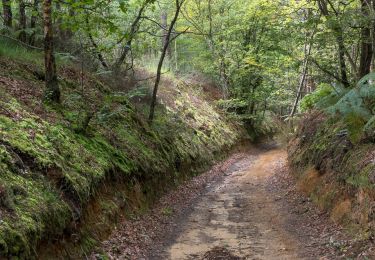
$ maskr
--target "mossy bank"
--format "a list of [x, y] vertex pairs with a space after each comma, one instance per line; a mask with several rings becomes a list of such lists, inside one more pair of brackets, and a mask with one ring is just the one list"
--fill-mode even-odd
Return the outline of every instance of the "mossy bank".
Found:
[[288, 151], [290, 164], [298, 179], [298, 187], [309, 194], [314, 202], [318, 204], [320, 208], [329, 212], [332, 220], [345, 226], [347, 230], [358, 239], [367, 239], [375, 234], [375, 170], [374, 143], [370, 140], [353, 141], [344, 122], [340, 120], [333, 119], [321, 112], [315, 112], [304, 116], [295, 136], [289, 144]]
[[26, 259], [51, 257], [57, 251], [61, 258], [84, 253], [92, 248], [103, 235], [109, 232], [109, 227], [114, 224], [119, 216], [135, 208], [147, 208], [147, 204], [180, 181], [202, 170], [236, 143], [242, 137], [242, 128], [229, 120], [215, 108], [215, 100], [205, 98], [207, 94], [199, 84], [180, 80], [170, 76], [162, 84], [155, 123], [150, 126], [146, 121], [148, 89], [143, 96], [125, 91], [116, 91], [102, 80], [87, 73], [82, 74], [66, 65], [59, 68], [59, 80], [62, 92], [62, 103], [58, 105], [47, 105], [42, 103], [42, 95], [44, 88], [41, 63], [30, 63], [3, 56], [0, 61], [0, 258]]

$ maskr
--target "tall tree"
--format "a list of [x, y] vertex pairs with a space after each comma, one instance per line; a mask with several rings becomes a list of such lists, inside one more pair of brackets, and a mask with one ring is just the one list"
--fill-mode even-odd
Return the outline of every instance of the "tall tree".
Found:
[[[167, 41], [168, 23], [168, 13], [166, 8], [162, 8], [164, 9], [161, 12], [161, 18], [162, 34], [161, 49], [162, 51]], [[170, 44], [167, 50], [166, 57], [166, 58], [170, 60], [171, 60], [172, 54], [171, 48]]]
[[30, 19], [30, 27], [32, 30], [32, 31], [29, 37], [29, 43], [30, 45], [34, 45], [35, 43], [35, 37], [36, 31], [35, 33], [36, 28], [36, 24], [38, 16], [39, 10], [39, 0], [34, 0], [32, 8], [32, 11]]
[[131, 50], [131, 46], [134, 39], [139, 29], [140, 23], [145, 10], [148, 5], [154, 2], [153, 0], [144, 0], [144, 1], [138, 11], [137, 15], [131, 25], [129, 34], [124, 36], [120, 41], [121, 42], [125, 40], [125, 44], [122, 46], [119, 57], [118, 58], [115, 62], [113, 66], [113, 69], [116, 74], [120, 71], [122, 65], [128, 56], [128, 55]]
[[3, 12], [4, 26], [11, 28], [12, 26], [13, 18], [11, 4], [11, 0], [2, 0], [3, 8]]
[[373, 48], [371, 40], [371, 30], [370, 13], [370, 9], [369, 9], [371, 5], [370, 0], [361, 0], [361, 14], [363, 15], [363, 19], [364, 19], [361, 31], [361, 49], [360, 62], [358, 74], [359, 78], [361, 78], [369, 73], [371, 65], [373, 52]]
[[[157, 94], [160, 81], [161, 77], [161, 72], [163, 65], [171, 40], [172, 32], [179, 16], [182, 7], [185, 0], [176, 0], [175, 3], [176, 7], [174, 16], [170, 24], [167, 32], [165, 37], [165, 41], [159, 61], [157, 69], [156, 77], [154, 85], [153, 93], [150, 108], [149, 119], [149, 123], [151, 124], [152, 123], [154, 119], [155, 109], [157, 98]], [[178, 35], [178, 34], [174, 36], [175, 37], [179, 36]]]
[[22, 42], [26, 42], [26, 31], [25, 31], [27, 27], [26, 7], [25, 1], [23, 0], [19, 0], [19, 21], [18, 30], [20, 30], [19, 37], [19, 38]]
[[52, 11], [52, 0], [44, 0], [43, 3], [44, 32], [44, 47], [45, 69], [45, 84], [46, 82], [45, 97], [44, 95], [45, 100], [55, 102], [60, 102], [60, 89], [58, 83], [57, 75], [56, 70], [56, 66], [54, 53], [53, 34]]
[[[337, 19], [339, 14], [337, 10], [334, 8], [332, 3], [328, 0], [318, 0], [318, 5], [322, 15], [326, 17], [327, 19], [331, 19], [330, 25], [330, 29], [332, 30], [335, 35], [338, 51], [339, 65], [339, 69], [341, 77], [341, 81], [346, 88], [350, 85], [348, 78], [347, 72], [347, 68], [345, 58], [346, 51], [344, 41], [344, 35], [343, 30], [341, 26], [338, 22]], [[332, 11], [336, 20], [333, 20], [329, 11], [328, 4], [333, 9]]]
[[306, 78], [308, 70], [308, 67], [309, 57], [311, 53], [311, 47], [312, 49], [311, 43], [306, 40], [304, 47], [304, 58], [301, 76], [299, 84], [297, 91], [295, 100], [293, 105], [292, 110], [290, 114], [290, 118], [294, 116], [296, 112], [298, 107], [298, 103], [301, 97], [302, 93], [303, 86], [305, 85]]

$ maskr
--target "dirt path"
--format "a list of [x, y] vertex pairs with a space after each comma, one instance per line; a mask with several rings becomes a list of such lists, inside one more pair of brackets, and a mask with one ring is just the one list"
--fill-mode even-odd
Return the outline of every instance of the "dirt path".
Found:
[[[216, 166], [210, 171], [190, 181], [162, 199], [150, 213], [136, 221], [125, 221], [123, 225], [105, 245], [104, 249], [112, 259], [169, 259], [173, 260], [192, 259], [279, 259], [374, 259], [366, 253], [371, 246], [353, 242], [342, 232], [340, 227], [332, 223], [324, 212], [320, 212], [308, 199], [296, 190], [295, 182], [288, 172], [286, 164], [286, 152], [280, 149], [269, 150], [253, 149], [244, 153], [235, 154], [225, 162]], [[166, 209], [174, 214], [165, 214]]]
[[228, 251], [239, 257], [251, 259], [298, 259], [297, 241], [288, 234], [283, 223], [288, 216], [283, 215], [275, 199], [266, 189], [267, 181], [272, 174], [276, 164], [285, 159], [285, 152], [281, 150], [273, 150], [262, 154], [252, 163], [251, 158], [246, 157], [232, 165], [222, 182], [212, 186], [204, 197], [195, 205], [191, 214], [182, 222], [182, 226], [176, 239], [160, 254], [153, 258], [176, 259], [194, 259], [201, 258], [212, 249], [224, 248], [222, 251]]

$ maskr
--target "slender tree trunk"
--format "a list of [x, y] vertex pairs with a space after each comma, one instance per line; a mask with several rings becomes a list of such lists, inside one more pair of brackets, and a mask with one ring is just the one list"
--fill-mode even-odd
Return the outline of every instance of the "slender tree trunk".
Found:
[[18, 29], [22, 31], [20, 32], [19, 36], [19, 40], [23, 42], [26, 42], [26, 33], [25, 31], [27, 26], [26, 9], [25, 11], [26, 7], [24, 0], [19, 0], [19, 24]]
[[[255, 96], [255, 92], [257, 88], [259, 80], [257, 79], [254, 85], [252, 86], [251, 91], [251, 101], [249, 105], [248, 111], [250, 115], [255, 115], [255, 108], [256, 104], [254, 96]], [[251, 121], [253, 121], [252, 119]]]
[[347, 68], [345, 60], [345, 45], [344, 45], [342, 29], [340, 28], [338, 28], [336, 40], [337, 42], [338, 48], [339, 66], [341, 78], [341, 81], [345, 87], [349, 87], [350, 85], [347, 74]]
[[185, 0], [176, 0], [176, 9], [175, 14], [169, 26], [169, 28], [166, 35], [166, 39], [165, 44], [162, 50], [157, 69], [156, 79], [155, 80], [152, 98], [150, 106], [149, 121], [150, 124], [152, 124], [154, 117], [158, 89], [161, 77], [161, 72], [164, 60], [166, 56], [169, 45], [171, 41], [171, 37], [173, 29], [176, 23], [181, 10], [181, 8]]
[[[349, 87], [350, 85], [347, 74], [347, 68], [345, 60], [346, 51], [344, 43], [343, 31], [340, 25], [334, 25], [330, 28], [336, 35], [336, 40], [338, 48], [339, 68], [340, 73], [341, 77], [341, 81], [345, 87]], [[329, 17], [330, 16], [327, 5], [327, 1], [323, 0], [318, 0], [318, 5], [321, 12], [325, 17]], [[337, 12], [336, 15], [337, 17]]]
[[33, 4], [32, 13], [30, 20], [30, 27], [33, 31], [31, 34], [29, 38], [29, 44], [31, 45], [35, 45], [35, 37], [36, 31], [35, 33], [37, 18], [38, 18], [39, 8], [39, 0], [34, 0]]
[[[351, 65], [352, 71], [355, 77], [356, 82], [357, 81], [359, 80], [358, 75], [359, 74], [358, 71], [358, 67], [356, 63], [357, 59], [357, 58], [356, 56], [353, 60], [353, 57], [352, 57], [347, 49], [344, 49], [345, 54], [350, 65]], [[347, 85], [350, 86], [350, 85], [351, 84]], [[359, 50], [358, 51], [359, 53]], [[345, 87], [345, 84], [344, 85]]]
[[43, 3], [44, 32], [44, 45], [45, 67], [45, 83], [46, 81], [45, 97], [44, 95], [45, 100], [55, 102], [60, 102], [60, 91], [58, 83], [54, 53], [53, 35], [52, 14], [52, 0], [44, 0]]
[[[115, 74], [117, 74], [120, 72], [122, 64], [123, 64], [127, 57], [131, 49], [131, 45], [134, 38], [139, 29], [139, 25], [141, 21], [143, 13], [150, 1], [144, 1], [143, 4], [139, 10], [137, 16], [133, 22], [131, 26], [130, 32], [125, 44], [121, 49], [121, 53], [119, 57], [114, 63], [112, 67]], [[124, 36], [122, 40], [126, 37]]]
[[290, 114], [290, 117], [293, 117], [295, 114], [297, 110], [298, 105], [302, 92], [303, 87], [306, 79], [308, 69], [308, 65], [309, 57], [310, 56], [312, 47], [310, 43], [306, 42], [304, 48], [304, 58], [302, 72], [297, 92], [296, 98], [293, 105], [292, 110]]
[[211, 52], [211, 53], [215, 53], [215, 49], [213, 35], [213, 26], [212, 9], [212, 0], [208, 0], [208, 13], [209, 25], [208, 38], [208, 42], [209, 48]]
[[7, 28], [12, 28], [13, 17], [11, 5], [11, 0], [2, 0], [3, 8], [4, 26], [9, 27]]
[[221, 83], [221, 84], [223, 99], [227, 99], [229, 95], [229, 78], [227, 74], [227, 66], [225, 62], [225, 59], [224, 54], [219, 52], [218, 59], [220, 60], [219, 71], [219, 79]]
[[175, 55], [174, 53], [175, 65], [175, 70], [178, 71], [178, 52], [177, 43], [177, 39], [175, 39], [174, 51]]
[[[359, 78], [361, 78], [369, 73], [370, 73], [371, 62], [373, 53], [372, 45], [371, 41], [371, 37], [370, 22], [366, 21], [361, 30], [361, 49], [360, 64], [358, 73]], [[369, 19], [369, 5], [368, 0], [361, 0], [361, 11], [364, 17], [368, 19]]]
[[[162, 41], [161, 50], [163, 50], [164, 46], [165, 46], [167, 41], [168, 25], [168, 15], [167, 10], [163, 9], [161, 13], [161, 26], [163, 27], [162, 32]], [[170, 45], [169, 46], [167, 50], [166, 57], [166, 59], [167, 57], [170, 61], [172, 56]]]
[[104, 57], [99, 49], [99, 48], [94, 39], [91, 33], [89, 31], [88, 35], [90, 40], [98, 59], [103, 67], [106, 69], [110, 68], [109, 67]]
[[102, 53], [99, 49], [99, 47], [96, 42], [91, 32], [89, 17], [88, 13], [86, 16], [85, 22], [86, 20], [86, 28], [88, 35], [90, 41], [94, 49], [94, 51], [96, 55], [102, 66], [106, 69], [110, 68], [109, 67], [108, 64], [105, 59]]

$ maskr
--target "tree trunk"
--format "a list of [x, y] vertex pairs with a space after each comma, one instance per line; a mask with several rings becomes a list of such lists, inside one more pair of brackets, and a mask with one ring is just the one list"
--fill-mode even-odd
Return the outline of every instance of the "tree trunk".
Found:
[[33, 5], [32, 14], [30, 20], [30, 27], [33, 31], [30, 36], [29, 39], [29, 44], [31, 45], [35, 45], [35, 37], [36, 31], [35, 33], [36, 24], [38, 16], [39, 10], [38, 11], [39, 5], [39, 0], [34, 0]]
[[338, 28], [336, 32], [338, 34], [336, 38], [338, 48], [339, 66], [341, 78], [341, 81], [345, 87], [349, 87], [350, 85], [349, 80], [348, 82], [347, 69], [345, 59], [345, 47], [343, 39], [343, 33], [341, 28]]
[[185, 0], [176, 0], [176, 9], [175, 14], [172, 20], [166, 35], [165, 44], [163, 47], [161, 55], [159, 61], [157, 69], [156, 79], [155, 80], [152, 98], [150, 106], [149, 121], [150, 124], [152, 124], [154, 117], [158, 89], [161, 77], [161, 72], [164, 60], [166, 56], [169, 45], [171, 41], [171, 37], [173, 29], [176, 23], [181, 10], [181, 8]]
[[44, 0], [43, 5], [44, 30], [44, 45], [45, 67], [45, 78], [46, 86], [45, 93], [44, 97], [46, 101], [60, 102], [60, 91], [57, 78], [56, 70], [56, 66], [54, 54], [53, 34], [52, 21], [52, 0]]
[[91, 32], [89, 17], [88, 13], [87, 15], [86, 13], [86, 20], [85, 18], [86, 24], [86, 28], [88, 35], [90, 41], [94, 49], [94, 53], [95, 53], [102, 66], [106, 69], [110, 68], [109, 67], [108, 64], [105, 59], [96, 42]]
[[225, 64], [225, 60], [224, 56], [220, 55], [223, 56], [219, 59], [221, 59], [220, 64], [220, 78], [222, 89], [223, 99], [227, 99], [229, 95], [229, 78], [227, 74], [227, 65]]
[[[150, 1], [144, 1], [143, 5], [141, 7], [138, 12], [137, 16], [133, 22], [131, 26], [130, 32], [127, 41], [126, 39], [126, 44], [122, 47], [120, 56], [119, 57], [114, 63], [112, 67], [115, 74], [117, 74], [120, 72], [122, 64], [123, 64], [127, 57], [131, 49], [131, 45], [133, 40], [135, 36], [138, 31], [141, 20], [143, 13]], [[122, 40], [124, 40], [126, 36], [124, 36]]]
[[108, 69], [109, 67], [104, 57], [99, 49], [99, 48], [94, 39], [91, 33], [89, 31], [88, 35], [97, 57], [101, 64], [105, 69]]
[[208, 0], [208, 16], [209, 22], [208, 39], [208, 45], [211, 52], [211, 53], [215, 53], [214, 43], [213, 34], [213, 26], [212, 9], [212, 0]]
[[[332, 30], [336, 35], [336, 40], [338, 48], [339, 68], [341, 77], [341, 81], [345, 87], [349, 87], [350, 85], [349, 80], [348, 82], [347, 69], [345, 59], [345, 53], [346, 55], [345, 49], [343, 33], [342, 29], [339, 24], [338, 26], [334, 24], [330, 26]], [[326, 17], [330, 16], [327, 5], [327, 2], [323, 0], [318, 0], [318, 6], [322, 14]], [[336, 15], [337, 17], [337, 12]]]
[[[370, 73], [371, 62], [373, 53], [371, 39], [370, 22], [366, 21], [361, 30], [361, 49], [360, 64], [358, 74], [359, 78], [361, 78]], [[369, 5], [368, 0], [361, 0], [361, 11], [364, 17], [368, 19], [369, 19], [369, 8], [368, 10]]]
[[292, 110], [290, 114], [290, 117], [293, 117], [295, 114], [297, 110], [298, 105], [302, 92], [303, 87], [305, 82], [308, 69], [308, 65], [309, 57], [311, 53], [311, 49], [312, 47], [310, 43], [306, 42], [304, 48], [304, 55], [305, 55], [304, 59], [302, 72], [297, 92], [296, 98], [293, 105]]
[[177, 39], [175, 39], [174, 51], [175, 55], [174, 53], [175, 66], [175, 70], [178, 71], [178, 52], [177, 43]]
[[13, 18], [11, 6], [11, 0], [2, 0], [3, 8], [3, 14], [4, 22], [4, 26], [11, 28], [12, 28], [12, 24]]
[[[162, 32], [162, 41], [161, 50], [163, 50], [164, 46], [165, 46], [167, 41], [167, 37], [168, 29], [167, 30], [168, 24], [168, 14], [166, 10], [164, 9], [163, 8], [161, 15], [161, 26], [163, 27]], [[172, 55], [170, 45], [167, 46], [169, 46], [167, 50], [166, 57], [169, 59], [167, 60], [171, 60]]]
[[167, 12], [164, 10], [162, 10], [161, 14], [161, 18], [162, 34], [161, 49], [162, 51], [165, 45], [166, 45], [167, 40], [167, 36], [168, 28], [167, 30], [168, 25]]
[[26, 42], [26, 31], [27, 24], [26, 19], [27, 21], [26, 14], [26, 6], [24, 0], [19, 0], [19, 24], [18, 29], [22, 31], [20, 32], [19, 36], [19, 40], [23, 42]]

